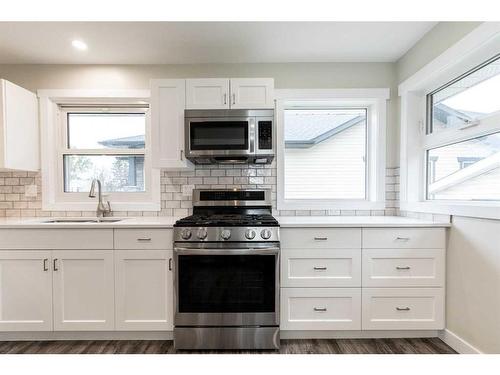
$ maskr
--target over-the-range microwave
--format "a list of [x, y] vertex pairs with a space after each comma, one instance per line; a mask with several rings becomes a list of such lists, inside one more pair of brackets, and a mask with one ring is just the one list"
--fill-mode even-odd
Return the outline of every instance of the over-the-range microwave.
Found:
[[197, 164], [230, 163], [249, 163], [264, 164], [271, 163], [275, 154], [275, 146], [274, 109], [253, 110], [235, 109], [227, 110], [185, 110], [185, 143], [186, 157]]

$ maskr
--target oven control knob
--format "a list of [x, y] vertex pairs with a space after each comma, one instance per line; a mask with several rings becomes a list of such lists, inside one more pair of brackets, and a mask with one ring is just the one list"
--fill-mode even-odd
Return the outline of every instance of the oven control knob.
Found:
[[223, 230], [221, 233], [221, 238], [225, 240], [228, 240], [231, 236], [231, 234], [230, 230]]
[[181, 235], [182, 239], [186, 240], [190, 239], [192, 234], [190, 229], [184, 229], [181, 231]]
[[197, 233], [197, 236], [198, 238], [203, 240], [204, 239], [207, 237], [207, 230], [205, 229], [199, 229]]
[[260, 234], [262, 238], [266, 240], [270, 238], [272, 234], [272, 232], [268, 229], [263, 229]]
[[251, 240], [255, 238], [256, 234], [254, 230], [250, 229], [248, 229], [247, 231], [246, 229], [245, 235], [246, 239]]

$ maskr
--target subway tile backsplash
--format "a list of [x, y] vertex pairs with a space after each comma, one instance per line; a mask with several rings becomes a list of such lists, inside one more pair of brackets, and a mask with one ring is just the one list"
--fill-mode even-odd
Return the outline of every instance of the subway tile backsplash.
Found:
[[[285, 216], [324, 216], [353, 215], [390, 216], [399, 215], [399, 168], [387, 168], [386, 173], [386, 210], [287, 210], [277, 211], [276, 206], [276, 167], [275, 162], [269, 165], [252, 165], [246, 164], [198, 166], [192, 171], [174, 172], [161, 170], [161, 211], [115, 211], [114, 216], [186, 216], [192, 212], [191, 196], [182, 194], [182, 185], [193, 185], [197, 188], [215, 189], [220, 188], [268, 188], [272, 190], [273, 210], [274, 215]], [[41, 192], [41, 178], [40, 173], [34, 172], [8, 171], [0, 171], [0, 216], [5, 217], [15, 216], [20, 217], [47, 216], [95, 216], [95, 211], [42, 211]], [[34, 198], [26, 195], [26, 186], [36, 185], [38, 193]]]

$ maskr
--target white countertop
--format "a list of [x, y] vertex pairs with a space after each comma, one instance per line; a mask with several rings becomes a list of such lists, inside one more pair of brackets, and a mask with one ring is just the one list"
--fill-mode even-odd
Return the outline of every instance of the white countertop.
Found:
[[404, 217], [392, 216], [306, 216], [285, 216], [281, 217], [277, 217], [281, 227], [287, 228], [288, 227], [447, 227], [452, 226], [448, 223], [439, 223]]
[[[285, 216], [277, 218], [282, 228], [295, 227], [449, 227], [450, 223], [439, 223], [403, 217], [389, 216], [314, 216], [310, 217], [300, 216]], [[36, 228], [40, 229], [57, 228], [135, 228], [171, 228], [178, 218], [176, 217], [126, 217], [119, 221], [98, 223], [88, 222], [66, 223], [48, 223], [49, 220], [58, 219], [51, 217], [27, 217], [25, 218], [0, 218], [0, 228]], [[83, 217], [75, 218], [76, 219], [88, 219]], [[63, 219], [72, 219], [68, 217]]]

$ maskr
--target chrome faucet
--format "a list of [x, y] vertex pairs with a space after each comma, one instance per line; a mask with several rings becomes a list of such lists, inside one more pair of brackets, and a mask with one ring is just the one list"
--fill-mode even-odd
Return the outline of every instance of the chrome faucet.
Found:
[[89, 193], [89, 197], [91, 198], [95, 198], [96, 197], [95, 190], [97, 184], [98, 194], [98, 203], [96, 211], [96, 216], [99, 217], [103, 217], [108, 216], [112, 213], [110, 202], [108, 201], [103, 202], [102, 197], [102, 185], [100, 180], [98, 179], [93, 179]]

